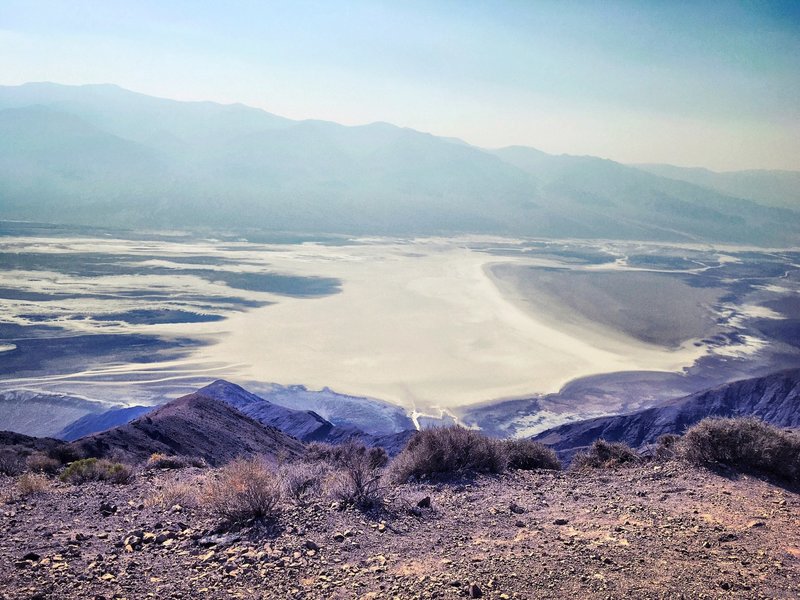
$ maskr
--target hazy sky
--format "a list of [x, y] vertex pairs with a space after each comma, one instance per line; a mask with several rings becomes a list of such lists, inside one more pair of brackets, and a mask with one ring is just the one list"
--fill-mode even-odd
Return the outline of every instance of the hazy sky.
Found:
[[0, 0], [0, 85], [44, 80], [65, 83], [114, 83], [140, 92], [171, 98], [241, 102], [292, 118], [319, 118], [349, 124], [386, 121], [491, 147], [522, 143], [555, 153], [592, 154], [627, 162], [663, 162], [719, 169], [762, 168], [800, 169], [800, 2], [735, 1], [571, 2], [502, 1], [302, 2], [167, 0]]

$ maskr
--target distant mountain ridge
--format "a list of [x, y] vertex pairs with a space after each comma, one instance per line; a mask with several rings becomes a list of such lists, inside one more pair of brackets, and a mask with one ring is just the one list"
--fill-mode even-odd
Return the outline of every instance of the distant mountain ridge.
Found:
[[671, 401], [651, 408], [624, 415], [601, 417], [569, 423], [549, 429], [532, 438], [548, 445], [567, 456], [590, 445], [597, 439], [622, 442], [634, 448], [655, 443], [662, 434], [682, 434], [689, 427], [707, 417], [735, 417], [754, 416], [780, 427], [800, 429], [800, 369], [793, 369], [766, 376], [737, 381]]
[[460, 142], [382, 123], [351, 127], [320, 121], [294, 121], [246, 106], [158, 99], [110, 85], [72, 86], [42, 83], [0, 88], [0, 218], [125, 227], [222, 227], [374, 234], [490, 233], [559, 237], [721, 241], [779, 245], [800, 242], [800, 214], [790, 200], [777, 207], [762, 205], [727, 188], [699, 185], [593, 157], [554, 156], [529, 148], [515, 147], [489, 151]]
[[74, 443], [86, 456], [105, 457], [123, 456], [128, 460], [138, 463], [145, 460], [154, 453], [161, 453], [202, 459], [212, 465], [219, 465], [241, 456], [267, 455], [277, 458], [290, 458], [304, 453], [304, 446], [300, 441], [273, 427], [265, 426], [223, 402], [197, 392], [169, 402], [126, 424], [79, 439]]

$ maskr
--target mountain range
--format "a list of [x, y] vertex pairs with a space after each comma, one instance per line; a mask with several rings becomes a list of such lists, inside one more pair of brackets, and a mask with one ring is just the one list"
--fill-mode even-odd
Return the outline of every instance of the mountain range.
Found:
[[150, 97], [110, 85], [69, 86], [39, 83], [0, 88], [0, 218], [121, 227], [180, 228], [249, 228], [357, 234], [485, 233], [556, 237], [719, 241], [776, 245], [797, 243], [800, 238], [800, 208], [796, 201], [800, 187], [796, 174], [764, 171], [742, 176], [700, 176], [694, 171], [655, 166], [634, 167], [594, 157], [554, 156], [526, 146], [487, 150], [458, 141], [384, 123], [350, 127], [323, 121], [293, 121], [247, 106], [169, 100]]
[[[37, 449], [71, 442], [89, 456], [124, 456], [128, 460], [143, 461], [155, 452], [201, 459], [213, 465], [222, 464], [239, 455], [265, 454], [277, 457], [297, 455], [305, 442], [343, 443], [349, 440], [383, 448], [392, 456], [400, 452], [414, 434], [413, 429], [383, 435], [364, 431], [353, 426], [337, 426], [312, 411], [291, 409], [272, 403], [230, 382], [220, 380], [157, 408], [137, 407], [127, 413], [117, 408], [77, 420], [80, 427], [68, 427], [64, 430], [82, 434], [78, 439], [61, 435], [63, 441], [8, 432], [0, 433], [0, 445], [10, 452], [13, 447]], [[598, 439], [622, 442], [636, 449], [655, 443], [662, 434], [683, 434], [688, 427], [709, 416], [728, 417], [754, 416], [783, 428], [800, 429], [800, 369], [792, 369], [765, 376], [737, 381], [629, 414], [603, 417], [564, 424], [538, 434], [533, 439], [552, 447], [566, 460]]]
[[545, 431], [537, 435], [533, 439], [552, 447], [563, 457], [567, 458], [577, 451], [584, 449], [600, 438], [615, 442], [622, 442], [634, 448], [654, 443], [664, 434], [682, 434], [691, 426], [708, 417], [742, 417], [753, 416], [783, 428], [800, 429], [800, 369], [791, 369], [766, 376], [737, 381], [683, 397], [643, 410], [623, 415], [602, 417], [568, 423]]

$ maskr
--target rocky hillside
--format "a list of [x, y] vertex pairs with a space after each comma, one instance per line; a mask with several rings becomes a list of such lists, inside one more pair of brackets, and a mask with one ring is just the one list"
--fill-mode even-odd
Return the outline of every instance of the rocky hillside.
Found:
[[286, 502], [273, 525], [222, 531], [205, 504], [173, 506], [176, 483], [198, 491], [214, 472], [192, 469], [142, 474], [127, 486], [98, 482], [75, 486], [53, 481], [46, 490], [23, 498], [17, 495], [14, 478], [0, 476], [0, 530], [0, 598], [11, 600], [37, 598], [158, 598], [377, 599], [487, 598], [495, 600], [546, 598], [798, 598], [800, 591], [800, 497], [794, 492], [750, 477], [724, 477], [672, 462], [626, 469], [583, 472], [534, 471], [434, 484], [403, 485], [389, 491], [384, 509], [368, 513], [339, 509], [326, 499], [299, 506]]
[[675, 400], [662, 405], [626, 415], [603, 417], [565, 424], [538, 434], [534, 439], [552, 447], [564, 455], [568, 456], [602, 438], [609, 441], [619, 441], [633, 447], [654, 443], [661, 435], [669, 433], [681, 434], [690, 426], [709, 416], [731, 417], [754, 416], [782, 428], [800, 428], [800, 369], [793, 369], [763, 377], [742, 380]]
[[298, 440], [275, 428], [263, 425], [224, 403], [199, 393], [194, 393], [168, 403], [125, 425], [83, 438], [73, 444], [87, 455], [99, 457], [108, 456], [123, 457], [134, 462], [144, 461], [154, 452], [202, 459], [213, 465], [223, 464], [239, 456], [260, 454], [276, 457], [291, 457], [302, 453], [303, 445]]

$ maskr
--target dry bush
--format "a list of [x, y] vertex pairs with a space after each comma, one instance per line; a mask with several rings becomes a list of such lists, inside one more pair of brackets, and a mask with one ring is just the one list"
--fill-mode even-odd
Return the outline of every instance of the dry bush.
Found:
[[398, 483], [406, 482], [411, 478], [418, 478], [446, 475], [458, 473], [501, 473], [507, 468], [508, 458], [504, 442], [490, 438], [476, 431], [455, 426], [421, 430], [410, 440], [406, 447], [392, 462], [389, 468], [389, 479]]
[[4, 451], [0, 450], [0, 475], [13, 476], [18, 475], [24, 471], [25, 465], [23, 458], [15, 452], [11, 451]]
[[50, 490], [50, 482], [46, 476], [36, 473], [25, 473], [20, 475], [16, 482], [16, 494], [22, 498], [45, 493]]
[[146, 462], [145, 469], [151, 470], [154, 469], [160, 469], [164, 470], [185, 468], [190, 465], [187, 460], [181, 457], [166, 455], [162, 453], [153, 453]]
[[51, 448], [48, 452], [49, 457], [58, 461], [62, 464], [67, 464], [84, 458], [84, 456], [80, 450], [75, 446], [71, 444], [64, 444]]
[[614, 468], [622, 466], [629, 466], [640, 462], [641, 460], [637, 452], [625, 444], [620, 442], [608, 442], [602, 439], [597, 439], [587, 451], [580, 452], [576, 454], [571, 463], [570, 468], [577, 470], [597, 468]]
[[328, 468], [321, 464], [315, 464], [300, 462], [295, 462], [283, 466], [278, 473], [285, 496], [298, 506], [304, 506], [310, 501], [322, 495], [323, 482], [329, 472]]
[[26, 464], [29, 471], [41, 473], [56, 474], [61, 467], [61, 463], [57, 460], [43, 453], [35, 453], [27, 457]]
[[197, 506], [199, 501], [199, 491], [197, 485], [186, 481], [170, 480], [159, 486], [154, 494], [149, 497], [146, 501], [147, 506], [156, 506], [169, 509], [177, 504], [184, 508], [193, 508]]
[[219, 469], [216, 479], [210, 481], [207, 497], [209, 508], [214, 514], [229, 524], [241, 524], [251, 521], [261, 521], [273, 518], [277, 515], [279, 502], [281, 498], [281, 483], [275, 472], [261, 459], [238, 459]]
[[343, 444], [335, 445], [318, 442], [313, 442], [307, 445], [304, 460], [308, 462], [324, 462], [334, 466], [342, 466], [352, 462], [356, 455], [366, 455], [373, 468], [382, 468], [388, 463], [388, 456], [383, 448], [377, 447], [368, 448], [364, 445], [353, 440], [349, 440]]
[[524, 440], [508, 440], [504, 442], [505, 447], [508, 458], [508, 469], [528, 470], [541, 469], [560, 470], [562, 466], [555, 451], [541, 443], [530, 440], [522, 439]]
[[741, 471], [750, 471], [773, 475], [794, 482], [800, 482], [800, 436], [780, 429], [755, 418], [707, 418], [690, 428], [678, 443], [679, 453], [691, 463], [706, 466], [723, 464]]
[[90, 481], [105, 481], [122, 484], [128, 483], [132, 478], [132, 471], [129, 467], [121, 463], [115, 463], [104, 459], [90, 458], [75, 461], [71, 463], [60, 476], [61, 480], [67, 482], [74, 484], [81, 484]]
[[652, 457], [657, 461], [665, 461], [677, 458], [678, 454], [678, 443], [680, 439], [680, 436], [676, 434], [663, 434], [658, 439], [652, 452]]

